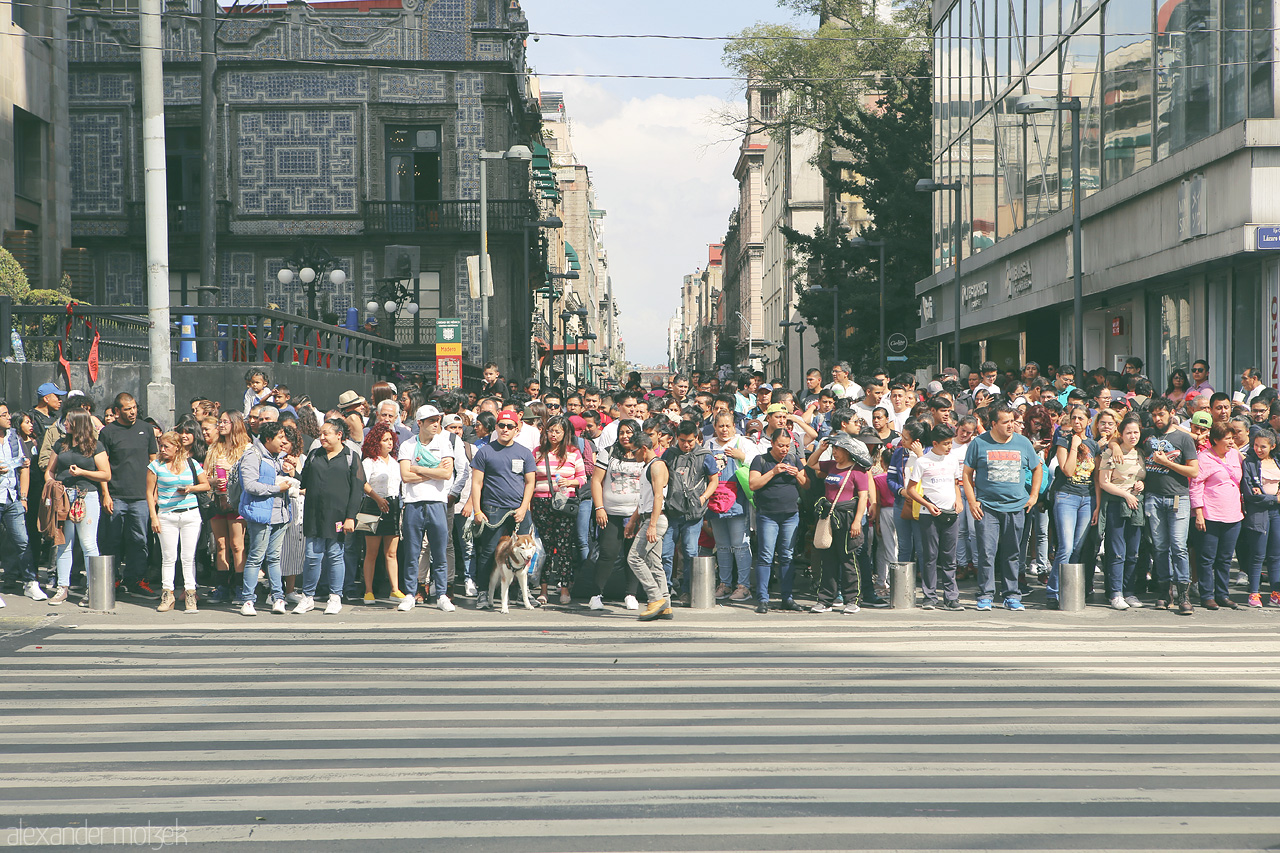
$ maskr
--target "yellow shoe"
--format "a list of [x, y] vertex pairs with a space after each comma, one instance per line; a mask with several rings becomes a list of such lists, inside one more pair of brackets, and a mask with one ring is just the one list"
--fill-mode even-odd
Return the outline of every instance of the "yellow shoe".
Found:
[[649, 603], [648, 607], [638, 616], [638, 621], [650, 621], [659, 618], [662, 614], [664, 610], [668, 608], [668, 600], [663, 598]]
[[364, 594], [363, 599], [366, 604], [374, 604], [376, 600], [374, 595], [371, 591]]
[[399, 590], [395, 590], [391, 592], [391, 597], [395, 599], [402, 599], [406, 597], [405, 593]]

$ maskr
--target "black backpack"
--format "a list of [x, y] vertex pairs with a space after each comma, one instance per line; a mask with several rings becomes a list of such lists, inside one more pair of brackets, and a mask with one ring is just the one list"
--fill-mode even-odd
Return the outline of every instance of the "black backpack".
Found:
[[704, 518], [706, 506], [700, 499], [707, 487], [707, 477], [705, 469], [705, 460], [711, 453], [704, 447], [697, 447], [688, 453], [681, 453], [666, 461], [669, 471], [668, 484], [664, 501], [664, 511], [670, 515], [690, 521]]

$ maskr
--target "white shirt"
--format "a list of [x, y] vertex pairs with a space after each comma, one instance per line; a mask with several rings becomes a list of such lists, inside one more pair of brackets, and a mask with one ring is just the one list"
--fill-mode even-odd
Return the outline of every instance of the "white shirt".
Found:
[[[953, 453], [941, 458], [931, 450], [916, 458], [911, 463], [908, 475], [909, 483], [921, 483], [922, 490], [926, 499], [943, 511], [954, 511], [956, 507], [956, 496], [955, 485], [961, 474], [961, 466]], [[921, 518], [929, 510], [921, 508]]]
[[532, 452], [537, 449], [541, 442], [541, 432], [537, 427], [527, 423], [522, 423], [521, 427], [515, 439], [515, 443], [524, 446]]
[[1002, 393], [1001, 389], [995, 384], [988, 384], [980, 382], [974, 389], [974, 394], [978, 389], [986, 390], [993, 398], [999, 398]]
[[864, 389], [857, 383], [851, 380], [849, 386], [843, 386], [835, 382], [829, 384], [825, 387], [832, 391], [837, 398], [848, 398], [853, 400], [857, 400], [864, 396]]
[[1233, 401], [1239, 403], [1246, 405], [1250, 405], [1254, 400], [1262, 391], [1266, 384], [1260, 382], [1253, 390], [1249, 392], [1239, 391], [1233, 394]]
[[890, 416], [893, 423], [895, 431], [901, 433], [904, 426], [910, 415], [911, 408], [907, 408], [901, 413], [891, 411]]
[[401, 475], [399, 463], [396, 459], [389, 459], [385, 461], [378, 459], [362, 459], [362, 465], [367, 483], [376, 494], [384, 498], [399, 497], [401, 486]]
[[862, 402], [855, 403], [852, 408], [853, 412], [861, 418], [869, 429], [872, 424], [872, 414], [875, 409], [882, 409], [892, 420], [893, 416], [892, 407], [883, 400], [873, 407], [869, 407]]
[[[442, 503], [447, 501], [450, 488], [454, 484], [454, 479], [431, 479], [416, 483], [403, 483], [403, 493], [406, 504], [426, 501]], [[442, 462], [447, 458], [454, 458], [454, 474], [466, 467], [467, 461], [459, 439], [456, 450], [453, 445], [454, 436], [450, 433], [442, 430], [426, 445], [426, 450]], [[416, 437], [400, 446], [399, 459], [413, 462], [417, 455], [420, 442]]]

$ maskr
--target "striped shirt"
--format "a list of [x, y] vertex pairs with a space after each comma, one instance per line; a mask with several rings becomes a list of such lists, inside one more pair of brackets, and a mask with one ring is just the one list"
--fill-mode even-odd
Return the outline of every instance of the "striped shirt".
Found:
[[199, 462], [192, 460], [184, 464], [180, 472], [175, 474], [166, 463], [163, 463], [157, 459], [149, 464], [148, 469], [155, 474], [157, 481], [157, 513], [169, 513], [198, 508], [198, 502], [193, 494], [180, 495], [177, 490], [180, 486], [193, 487], [196, 482], [190, 465], [194, 465], [196, 473], [203, 473], [203, 468]]

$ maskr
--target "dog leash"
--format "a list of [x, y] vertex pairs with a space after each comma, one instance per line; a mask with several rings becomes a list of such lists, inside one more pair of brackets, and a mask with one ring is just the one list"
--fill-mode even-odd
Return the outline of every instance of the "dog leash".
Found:
[[467, 523], [464, 527], [464, 539], [474, 539], [476, 527], [483, 526], [492, 529], [503, 526], [509, 518], [513, 516], [516, 510], [510, 510], [505, 514], [496, 522], [489, 521], [483, 522], [478, 522], [472, 517], [468, 519]]

